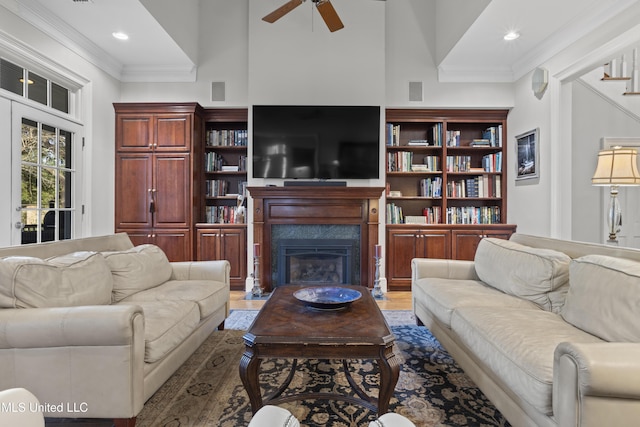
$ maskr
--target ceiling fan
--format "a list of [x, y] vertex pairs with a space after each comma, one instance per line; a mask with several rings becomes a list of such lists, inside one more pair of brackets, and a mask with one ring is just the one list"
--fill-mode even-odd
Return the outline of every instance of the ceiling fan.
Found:
[[[344, 28], [344, 24], [342, 22], [335, 9], [329, 0], [310, 0], [315, 3], [318, 11], [327, 26], [331, 32]], [[305, 0], [289, 0], [289, 1], [269, 14], [262, 18], [265, 22], [273, 23], [302, 4]]]

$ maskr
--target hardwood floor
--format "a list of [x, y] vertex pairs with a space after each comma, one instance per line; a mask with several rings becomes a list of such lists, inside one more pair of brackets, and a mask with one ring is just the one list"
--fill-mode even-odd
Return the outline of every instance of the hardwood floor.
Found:
[[[393, 292], [387, 292], [382, 300], [376, 300], [381, 310], [412, 310], [412, 306], [411, 291], [395, 291]], [[231, 303], [230, 305], [231, 309], [247, 310], [248, 309], [260, 309], [266, 300], [258, 300], [246, 299], [247, 293], [240, 291], [231, 291]]]

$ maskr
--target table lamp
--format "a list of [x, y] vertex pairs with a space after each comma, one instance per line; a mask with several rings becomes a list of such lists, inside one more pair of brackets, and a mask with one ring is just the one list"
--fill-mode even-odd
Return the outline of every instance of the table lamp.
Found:
[[640, 185], [640, 175], [637, 164], [637, 153], [636, 149], [616, 146], [611, 149], [601, 150], [598, 155], [598, 161], [596, 169], [592, 179], [593, 186], [610, 186], [610, 200], [607, 221], [609, 229], [609, 238], [608, 243], [617, 244], [617, 234], [620, 230], [621, 220], [621, 211], [617, 196], [618, 196], [618, 186], [636, 186]]

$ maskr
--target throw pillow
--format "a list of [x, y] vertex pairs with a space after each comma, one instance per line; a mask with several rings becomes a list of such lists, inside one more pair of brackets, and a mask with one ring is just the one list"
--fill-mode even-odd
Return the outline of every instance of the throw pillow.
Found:
[[631, 260], [600, 255], [588, 255], [572, 261], [570, 268], [570, 285], [565, 305], [562, 310], [561, 315], [566, 321], [581, 329], [606, 341], [625, 342], [640, 342], [640, 324], [638, 320], [638, 307], [640, 307], [640, 262]]
[[563, 297], [569, 282], [569, 266], [571, 258], [564, 253], [549, 249], [530, 247], [506, 240], [494, 238], [484, 238], [480, 242], [475, 255], [474, 263], [478, 277], [487, 284], [508, 294], [529, 300], [548, 311], [559, 311], [564, 301]]
[[110, 304], [113, 283], [109, 268], [103, 256], [94, 252], [77, 252], [45, 260], [33, 257], [13, 256], [0, 259], [0, 307], [7, 308], [23, 308], [60, 307]]
[[109, 252], [102, 252], [111, 270], [113, 277], [113, 288], [112, 301], [117, 302], [135, 293], [158, 286], [171, 278], [172, 272], [172, 268], [165, 254], [159, 247], [149, 244], [144, 244], [125, 251]]

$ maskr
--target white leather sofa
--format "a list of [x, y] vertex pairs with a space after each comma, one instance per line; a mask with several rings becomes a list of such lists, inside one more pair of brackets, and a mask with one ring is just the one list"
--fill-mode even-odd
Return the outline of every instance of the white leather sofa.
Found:
[[45, 417], [78, 418], [113, 418], [117, 425], [133, 426], [144, 403], [185, 361], [217, 327], [222, 329], [229, 313], [230, 267], [228, 261], [211, 261], [170, 263], [160, 249], [152, 245], [134, 247], [127, 235], [121, 234], [13, 247], [0, 249], [0, 390], [22, 386], [32, 392], [42, 403]]
[[509, 241], [487, 238], [480, 241], [474, 261], [416, 259], [412, 261], [412, 291], [414, 312], [419, 322], [427, 326], [476, 384], [514, 426], [636, 426], [640, 419], [640, 265], [640, 251], [607, 246], [516, 234]]
[[[286, 409], [272, 405], [265, 405], [257, 411], [251, 420], [248, 427], [300, 427], [299, 421]], [[391, 413], [387, 413], [374, 420], [369, 423], [369, 427], [415, 427], [415, 424], [400, 414]]]

